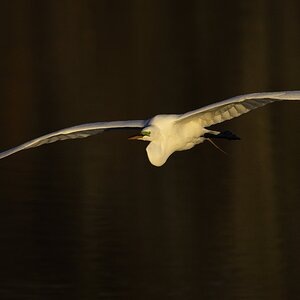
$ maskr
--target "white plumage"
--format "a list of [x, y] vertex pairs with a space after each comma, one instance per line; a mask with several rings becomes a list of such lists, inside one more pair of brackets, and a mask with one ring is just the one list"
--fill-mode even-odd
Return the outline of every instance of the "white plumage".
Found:
[[84, 138], [104, 131], [118, 129], [142, 129], [141, 134], [129, 139], [135, 139], [150, 142], [146, 149], [150, 162], [156, 166], [160, 166], [164, 164], [170, 155], [176, 151], [188, 150], [207, 139], [206, 134], [210, 134], [210, 137], [220, 135], [220, 132], [210, 130], [206, 127], [237, 117], [254, 109], [275, 101], [290, 100], [300, 100], [300, 91], [288, 91], [282, 92], [255, 93], [238, 96], [191, 111], [184, 114], [174, 115], [158, 115], [148, 120], [135, 120], [92, 123], [71, 127], [47, 134], [16, 147], [0, 153], [0, 159], [8, 156], [20, 151], [60, 140], [80, 138]]

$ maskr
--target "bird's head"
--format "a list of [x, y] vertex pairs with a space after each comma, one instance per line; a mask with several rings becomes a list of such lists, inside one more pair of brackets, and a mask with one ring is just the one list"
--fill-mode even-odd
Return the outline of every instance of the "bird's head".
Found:
[[153, 125], [143, 129], [140, 133], [140, 135], [137, 135], [129, 138], [129, 140], [137, 140], [146, 141], [150, 142], [146, 149], [149, 160], [154, 166], [161, 166], [165, 163], [167, 159], [174, 151], [173, 149], [167, 149], [166, 139], [164, 137], [161, 133], [161, 129]]
[[150, 127], [147, 127], [142, 130], [139, 135], [133, 136], [128, 138], [128, 140], [138, 140], [145, 141], [152, 142], [155, 134], [155, 132], [154, 128]]

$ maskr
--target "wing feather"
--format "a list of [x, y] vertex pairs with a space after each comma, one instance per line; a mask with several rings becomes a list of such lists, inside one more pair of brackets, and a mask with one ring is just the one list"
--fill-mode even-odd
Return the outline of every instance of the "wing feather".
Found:
[[147, 125], [148, 121], [146, 120], [132, 120], [128, 121], [123, 121], [101, 122], [84, 124], [67, 128], [51, 133], [42, 136], [22, 144], [18, 146], [0, 153], [0, 159], [6, 157], [22, 150], [40, 146], [46, 144], [51, 143], [62, 140], [81, 138], [85, 138], [89, 136], [97, 134], [107, 130], [128, 129], [138, 129], [143, 128]]
[[292, 100], [300, 100], [300, 91], [288, 91], [284, 92], [254, 93], [239, 96], [203, 107], [201, 108], [184, 114], [179, 117], [176, 122], [197, 121], [203, 126], [206, 127], [232, 119], [248, 112], [252, 110], [263, 106], [267, 104], [275, 101]]

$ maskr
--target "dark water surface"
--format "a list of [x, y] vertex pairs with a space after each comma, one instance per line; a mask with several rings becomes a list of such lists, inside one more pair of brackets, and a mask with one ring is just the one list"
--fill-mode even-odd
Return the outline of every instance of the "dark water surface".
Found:
[[[292, 144], [286, 152], [294, 159], [283, 163], [280, 144], [274, 143], [274, 149], [281, 153], [273, 154], [272, 171], [258, 162], [259, 153], [254, 151], [252, 158], [244, 158], [243, 147], [251, 148], [254, 142], [249, 139], [231, 147], [232, 155], [226, 157], [208, 145], [172, 157], [166, 166], [160, 169], [149, 166], [142, 148], [124, 141], [101, 136], [80, 146], [78, 141], [34, 150], [1, 162], [1, 269], [0, 295], [2, 299], [183, 299], [288, 299], [299, 290], [298, 280], [300, 243], [299, 232], [299, 217], [300, 213], [298, 169], [295, 164], [298, 149]], [[107, 147], [102, 141], [122, 146], [113, 153], [101, 153], [98, 149]], [[238, 166], [240, 155], [244, 167]], [[123, 151], [134, 152], [126, 157]]]
[[[151, 166], [146, 156], [144, 143], [126, 141], [132, 132], [110, 132], [83, 140], [61, 142], [30, 150], [0, 161], [0, 299], [92, 299], [297, 299], [300, 293], [300, 214], [299, 161], [300, 145], [299, 103], [275, 103], [219, 126], [218, 129], [229, 129], [243, 138], [238, 142], [219, 141], [219, 145], [230, 155], [224, 155], [207, 143], [174, 155], [161, 169]], [[77, 1], [6, 2], [1, 7], [0, 129], [0, 149], [5, 149], [47, 132], [84, 122], [147, 118], [158, 113], [180, 113], [235, 95], [250, 92], [300, 89], [299, 1], [242, 1], [238, 2], [184, 1]]]

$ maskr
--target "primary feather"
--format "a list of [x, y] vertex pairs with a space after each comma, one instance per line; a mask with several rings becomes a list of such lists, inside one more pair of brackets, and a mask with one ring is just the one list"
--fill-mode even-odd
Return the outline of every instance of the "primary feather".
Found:
[[61, 140], [83, 138], [100, 133], [107, 130], [120, 129], [138, 129], [142, 128], [147, 124], [147, 120], [132, 120], [128, 121], [120, 121], [104, 122], [100, 122], [84, 124], [67, 128], [51, 133], [42, 136], [27, 142], [16, 147], [0, 153], [0, 159], [6, 157], [22, 150], [40, 146], [44, 144], [52, 143]]
[[238, 96], [219, 102], [206, 106], [196, 110], [191, 111], [181, 115], [177, 120], [177, 122], [182, 122], [192, 120], [199, 120], [204, 127], [206, 127], [232, 119], [248, 112], [252, 110], [263, 106], [267, 104], [275, 101], [292, 100], [300, 100], [300, 91], [287, 91], [283, 92], [278, 92], [256, 93], [247, 94]]

